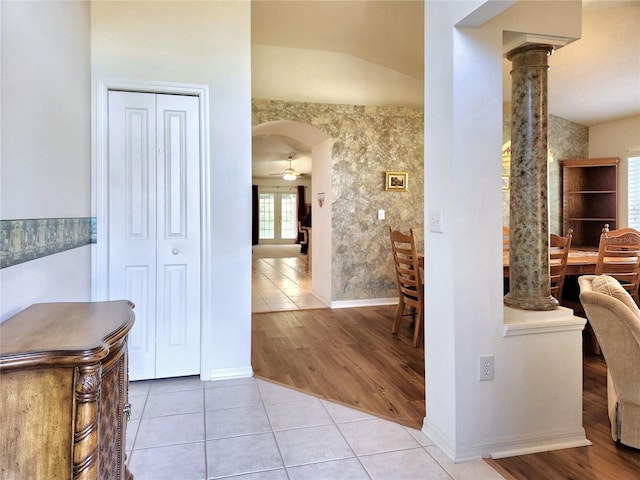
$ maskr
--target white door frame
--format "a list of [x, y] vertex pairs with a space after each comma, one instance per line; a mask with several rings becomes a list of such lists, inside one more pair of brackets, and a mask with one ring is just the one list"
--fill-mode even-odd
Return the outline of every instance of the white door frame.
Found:
[[200, 330], [201, 338], [200, 375], [203, 380], [208, 380], [208, 355], [206, 345], [208, 326], [204, 319], [212, 317], [210, 287], [212, 283], [211, 274], [211, 243], [210, 172], [209, 123], [209, 95], [208, 86], [186, 84], [131, 82], [106, 79], [98, 79], [93, 97], [94, 113], [92, 120], [92, 215], [96, 217], [98, 238], [92, 249], [92, 271], [91, 288], [93, 301], [101, 301], [109, 299], [108, 282], [108, 246], [104, 240], [109, 238], [108, 223], [109, 214], [108, 203], [108, 94], [110, 90], [120, 90], [134, 92], [189, 95], [199, 97], [200, 134], [200, 203], [201, 217], [200, 222], [201, 242], [201, 307]]
[[[259, 194], [267, 194], [274, 195], [274, 213], [278, 213], [277, 218], [274, 218], [274, 239], [259, 239], [259, 244], [265, 245], [284, 244], [296, 245], [297, 234], [292, 238], [288, 239], [284, 239], [281, 237], [282, 223], [282, 195], [291, 194], [296, 195], [296, 206], [298, 195], [296, 190], [291, 191], [291, 189], [283, 190], [282, 189], [278, 190], [277, 187], [266, 187], [262, 189], [259, 188]], [[297, 233], [297, 217], [294, 218], [295, 224], [295, 230]]]

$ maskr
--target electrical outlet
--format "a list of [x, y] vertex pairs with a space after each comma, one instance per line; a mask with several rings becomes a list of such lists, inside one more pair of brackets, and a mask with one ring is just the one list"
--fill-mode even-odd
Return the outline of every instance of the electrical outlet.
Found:
[[481, 355], [480, 359], [479, 380], [481, 381], [494, 380], [494, 355]]

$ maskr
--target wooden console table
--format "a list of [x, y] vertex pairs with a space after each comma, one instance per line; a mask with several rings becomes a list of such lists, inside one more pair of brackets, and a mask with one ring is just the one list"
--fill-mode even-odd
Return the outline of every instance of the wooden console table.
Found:
[[125, 440], [128, 406], [127, 336], [134, 322], [133, 304], [127, 301], [35, 304], [0, 324], [0, 479], [49, 479], [128, 480], [134, 478], [125, 467]]

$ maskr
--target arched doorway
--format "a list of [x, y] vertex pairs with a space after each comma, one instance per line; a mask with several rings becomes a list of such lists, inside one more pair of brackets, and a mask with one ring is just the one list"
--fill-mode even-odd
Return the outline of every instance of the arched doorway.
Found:
[[312, 168], [311, 177], [311, 190], [308, 202], [313, 208], [313, 227], [311, 231], [310, 240], [312, 246], [310, 259], [313, 269], [311, 288], [311, 293], [325, 305], [330, 305], [332, 288], [331, 281], [332, 277], [331, 256], [331, 153], [334, 140], [329, 135], [313, 126], [304, 123], [291, 121], [274, 121], [260, 124], [253, 127], [251, 136], [274, 135], [288, 137], [307, 146], [310, 152]]

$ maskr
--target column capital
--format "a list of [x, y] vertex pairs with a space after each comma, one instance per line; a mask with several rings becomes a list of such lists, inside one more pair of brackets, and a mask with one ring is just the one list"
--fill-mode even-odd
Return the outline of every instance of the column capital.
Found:
[[[523, 54], [530, 53], [537, 56], [538, 55], [543, 54], [545, 58], [553, 54], [555, 47], [550, 44], [529, 43], [513, 49], [506, 53], [507, 60], [514, 62], [516, 58], [522, 56]], [[545, 62], [546, 65], [546, 59]]]

